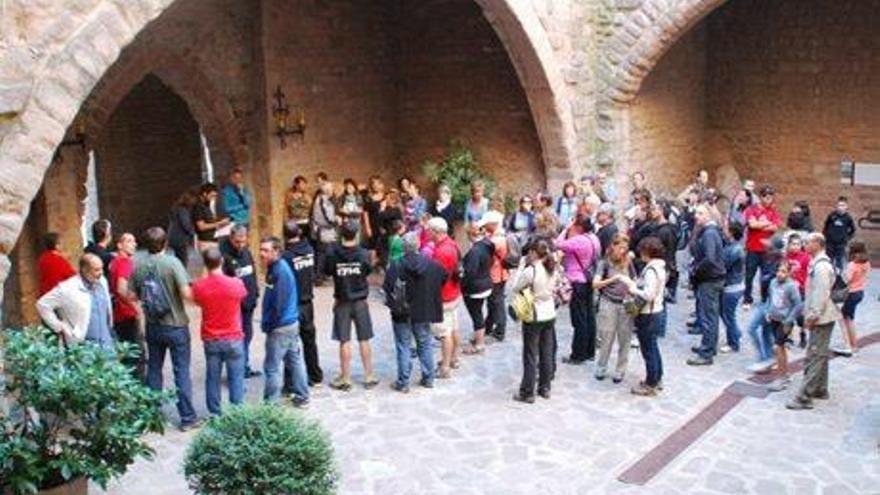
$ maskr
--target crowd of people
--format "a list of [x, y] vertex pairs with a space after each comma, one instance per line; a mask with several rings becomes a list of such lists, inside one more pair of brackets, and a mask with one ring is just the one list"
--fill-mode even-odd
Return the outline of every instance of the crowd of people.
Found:
[[[85, 341], [113, 351], [116, 342], [127, 342], [141, 350], [124, 356], [134, 375], [153, 388], [162, 389], [164, 359], [170, 353], [182, 430], [199, 424], [193, 403], [190, 366], [191, 341], [186, 302], [199, 306], [206, 365], [206, 403], [210, 414], [221, 414], [221, 375], [225, 364], [231, 404], [243, 401], [245, 380], [265, 374], [263, 399], [271, 402], [287, 395], [297, 408], [309, 404], [310, 390], [326, 382], [318, 354], [314, 309], [315, 287], [330, 282], [333, 286], [332, 339], [338, 342], [339, 371], [328, 384], [340, 392], [352, 390], [352, 342], [355, 338], [364, 374], [362, 385], [369, 390], [379, 384], [372, 358], [373, 319], [367, 300], [378, 277], [392, 323], [398, 372], [390, 387], [407, 394], [413, 379], [412, 361], [420, 363], [419, 386], [432, 388], [436, 379], [451, 379], [463, 356], [483, 356], [491, 343], [506, 340], [509, 319], [521, 322], [523, 376], [514, 400], [532, 403], [537, 395], [549, 400], [559, 354], [556, 328], [559, 312], [568, 306], [573, 337], [560, 362], [576, 366], [595, 360], [594, 379], [624, 382], [631, 348], [638, 348], [644, 361], [645, 377], [630, 388], [633, 394], [651, 397], [663, 391], [662, 339], [666, 335], [668, 304], [677, 304], [680, 287], [694, 294], [695, 308], [688, 332], [700, 337], [688, 365], [709, 366], [722, 354], [741, 351], [738, 309], [750, 311], [747, 329], [757, 356], [753, 372], [776, 372], [770, 391], [782, 391], [790, 384], [787, 349], [798, 345], [807, 349], [804, 381], [787, 406], [794, 409], [812, 408], [814, 399], [828, 398], [829, 335], [840, 320], [846, 347], [834, 351], [847, 356], [857, 352], [856, 308], [863, 298], [870, 268], [865, 243], [854, 241], [855, 225], [842, 196], [820, 232], [814, 232], [808, 203], [797, 201], [785, 221], [776, 207], [774, 188], [747, 180], [726, 205], [703, 170], [680, 195], [663, 197], [650, 190], [642, 173], [633, 173], [631, 194], [622, 199], [602, 172], [564, 185], [558, 198], [545, 192], [523, 195], [514, 211], [504, 212], [503, 200], [489, 194], [484, 184], [475, 181], [464, 205], [454, 205], [449, 187], [439, 186], [436, 201], [428, 202], [416, 181], [404, 176], [393, 189], [374, 176], [364, 186], [345, 178], [340, 189], [322, 172], [313, 191], [307, 178], [298, 175], [285, 195], [283, 237], [262, 236], [256, 260], [249, 245], [254, 204], [241, 170], [235, 169], [222, 189], [210, 183], [184, 194], [170, 210], [168, 227], [151, 227], [139, 237], [145, 251], [138, 254], [138, 238], [128, 231], [115, 237], [110, 220], [97, 220], [76, 271], [58, 250], [58, 233], [45, 235], [46, 247], [38, 262], [40, 281], [38, 311], [45, 324], [71, 343]], [[267, 350], [260, 370], [249, 357], [257, 304]], [[186, 268], [193, 250], [200, 255], [205, 275], [191, 281]], [[459, 325], [459, 307], [463, 305], [474, 329], [466, 341]], [[759, 303], [753, 297], [754, 276], [758, 275]], [[439, 362], [433, 355], [439, 340]], [[724, 345], [718, 333], [725, 326]]]

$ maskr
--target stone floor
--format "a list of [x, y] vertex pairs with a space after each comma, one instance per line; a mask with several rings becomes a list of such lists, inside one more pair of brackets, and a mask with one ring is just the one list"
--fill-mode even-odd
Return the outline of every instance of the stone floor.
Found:
[[[416, 387], [406, 397], [387, 388], [395, 375], [390, 322], [377, 297], [371, 303], [376, 326], [375, 359], [382, 386], [369, 392], [359, 387], [346, 394], [325, 387], [316, 390], [306, 416], [319, 420], [331, 433], [342, 478], [340, 494], [462, 494], [703, 493], [809, 494], [814, 493], [880, 493], [880, 343], [849, 359], [835, 359], [831, 367], [831, 401], [820, 402], [814, 411], [792, 412], [783, 408], [789, 393], [773, 394], [764, 399], [747, 398], [645, 486], [629, 485], [616, 480], [621, 473], [716, 398], [729, 383], [747, 378], [746, 367], [753, 359], [747, 340], [742, 353], [721, 356], [712, 367], [693, 368], [683, 364], [695, 339], [684, 332], [684, 319], [693, 302], [685, 300], [672, 308], [668, 335], [662, 342], [665, 370], [663, 395], [652, 399], [632, 397], [628, 389], [643, 376], [643, 362], [634, 348], [625, 382], [619, 385], [592, 379], [592, 366], [560, 366], [551, 398], [529, 406], [511, 401], [521, 373], [519, 329], [511, 324], [508, 341], [491, 346], [484, 357], [466, 357], [452, 380], [439, 381], [433, 391]], [[107, 493], [188, 494], [181, 464], [193, 432], [182, 434], [171, 425], [165, 435], [148, 439], [158, 452], [154, 460], [137, 462], [126, 476], [111, 485]], [[329, 337], [330, 289], [319, 289], [317, 310], [322, 364], [328, 376], [338, 370], [336, 349]], [[877, 275], [860, 310], [861, 334], [880, 332]], [[195, 402], [204, 414], [204, 362], [200, 344], [193, 345]], [[568, 348], [571, 331], [566, 314], [558, 322], [560, 350]], [[248, 400], [257, 401], [262, 391], [262, 379], [248, 381]], [[259, 335], [251, 346], [258, 363], [262, 361], [263, 339]], [[463, 310], [459, 316], [467, 335], [471, 326]], [[363, 377], [356, 363], [356, 379]]]

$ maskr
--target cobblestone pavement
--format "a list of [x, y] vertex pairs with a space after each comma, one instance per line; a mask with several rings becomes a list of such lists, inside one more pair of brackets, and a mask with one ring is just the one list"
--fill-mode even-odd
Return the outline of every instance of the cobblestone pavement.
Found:
[[[315, 391], [306, 415], [319, 421], [331, 432], [342, 478], [340, 494], [449, 494], [714, 493], [806, 494], [817, 493], [880, 493], [880, 343], [864, 350], [854, 359], [834, 359], [831, 368], [831, 401], [819, 402], [815, 411], [792, 412], [783, 407], [791, 392], [775, 393], [764, 399], [747, 398], [645, 486], [628, 485], [616, 480], [621, 473], [708, 404], [731, 382], [748, 377], [745, 369], [753, 357], [746, 337], [742, 353], [719, 356], [714, 366], [693, 368], [683, 364], [696, 338], [684, 332], [684, 319], [693, 302], [683, 300], [671, 310], [668, 336], [662, 341], [665, 392], [655, 399], [636, 398], [628, 391], [643, 375], [643, 363], [635, 348], [624, 384], [593, 380], [592, 367], [559, 365], [552, 398], [529, 406], [511, 401], [521, 374], [519, 329], [510, 324], [508, 340], [491, 346], [484, 357], [464, 357], [452, 380], [439, 380], [433, 391], [415, 387], [406, 397], [389, 389], [396, 372], [388, 313], [377, 300], [371, 302], [378, 337], [373, 340], [378, 373], [383, 383], [371, 392], [358, 387], [346, 395], [324, 387]], [[192, 432], [183, 434], [170, 425], [166, 434], [148, 439], [157, 451], [156, 460], [137, 462], [125, 477], [109, 486], [108, 493], [176, 494], [188, 493], [181, 466]], [[320, 288], [316, 310], [322, 365], [328, 378], [339, 369], [336, 347], [330, 339], [330, 289]], [[861, 335], [880, 331], [877, 275], [860, 310]], [[193, 343], [195, 402], [204, 414], [204, 360], [200, 344]], [[567, 313], [558, 321], [560, 356], [569, 346], [571, 333]], [[262, 379], [248, 380], [248, 401], [257, 401], [262, 391]], [[251, 344], [256, 363], [262, 363], [262, 335]], [[471, 329], [463, 308], [459, 316], [466, 336]], [[356, 357], [355, 380], [363, 377]], [[172, 407], [168, 415], [177, 420]]]

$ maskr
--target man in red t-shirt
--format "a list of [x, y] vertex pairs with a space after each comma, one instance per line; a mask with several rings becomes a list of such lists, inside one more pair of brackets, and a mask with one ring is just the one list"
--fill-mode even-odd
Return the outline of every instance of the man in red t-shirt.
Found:
[[131, 367], [135, 377], [143, 381], [145, 377], [145, 356], [144, 347], [141, 341], [138, 320], [139, 311], [137, 294], [131, 289], [129, 283], [134, 271], [134, 262], [133, 257], [137, 248], [136, 240], [133, 234], [125, 232], [117, 240], [117, 254], [109, 264], [108, 272], [109, 286], [113, 304], [113, 327], [119, 341], [138, 346], [138, 356], [126, 357], [121, 362]]
[[427, 226], [435, 244], [433, 259], [441, 265], [446, 273], [447, 277], [441, 289], [441, 298], [443, 305], [443, 322], [432, 324], [432, 329], [435, 337], [442, 339], [442, 356], [440, 368], [437, 374], [438, 378], [449, 378], [451, 374], [451, 368], [458, 368], [457, 353], [460, 343], [460, 337], [457, 310], [461, 297], [461, 291], [459, 273], [460, 252], [457, 244], [448, 234], [448, 224], [441, 216], [430, 219]]
[[55, 232], [49, 232], [44, 235], [44, 251], [38, 259], [37, 266], [39, 277], [39, 296], [41, 297], [50, 291], [61, 282], [77, 274], [77, 272], [58, 249], [59, 241], [59, 234]]
[[[759, 192], [759, 203], [748, 207], [743, 214], [747, 229], [746, 244], [746, 269], [744, 303], [744, 308], [749, 306], [753, 303], [752, 284], [756, 271], [760, 268], [760, 281], [774, 276], [772, 268], [768, 263], [765, 256], [770, 239], [782, 224], [782, 218], [774, 204], [774, 190], [772, 186], [764, 185]], [[761, 300], [766, 302], [766, 285], [761, 282]]]
[[221, 414], [221, 377], [223, 364], [226, 364], [230, 403], [241, 404], [244, 394], [244, 335], [241, 324], [241, 302], [247, 295], [247, 291], [241, 279], [224, 275], [222, 271], [223, 256], [217, 247], [208, 247], [202, 254], [205, 267], [208, 272], [206, 276], [192, 284], [193, 299], [202, 311], [201, 335], [206, 357], [206, 401], [209, 412], [214, 415]]

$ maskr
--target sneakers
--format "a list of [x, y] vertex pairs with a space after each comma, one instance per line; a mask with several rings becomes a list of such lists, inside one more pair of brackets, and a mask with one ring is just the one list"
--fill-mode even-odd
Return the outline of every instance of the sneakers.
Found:
[[638, 340], [637, 337], [633, 336], [635, 337], [631, 338], [630, 347], [635, 349], [639, 348], [640, 345]]
[[366, 389], [372, 389], [376, 387], [380, 382], [374, 375], [371, 375], [366, 377], [363, 384]]
[[792, 410], [806, 410], [813, 409], [813, 405], [811, 400], [807, 399], [803, 399], [798, 397], [795, 397], [786, 404], [786, 408]]
[[753, 305], [749, 302], [744, 302], [741, 306], [743, 310], [743, 311], [747, 312], [751, 310], [752, 306]]
[[538, 395], [543, 398], [546, 399], [550, 399], [551, 395], [549, 389], [539, 389], [538, 391]]
[[301, 396], [293, 395], [290, 398], [291, 405], [296, 408], [301, 409], [306, 408], [310, 403], [309, 399], [300, 397]]
[[791, 383], [791, 379], [787, 376], [785, 376], [776, 380], [770, 384], [766, 387], [769, 392], [780, 392], [786, 390]]
[[596, 373], [594, 376], [595, 379], [599, 381], [603, 381], [606, 377], [607, 376], [603, 373]]
[[345, 379], [340, 376], [335, 377], [330, 383], [330, 388], [341, 391], [347, 392], [352, 389], [352, 385], [350, 381]]
[[641, 382], [639, 385], [632, 388], [630, 392], [634, 395], [643, 396], [648, 396], [648, 397], [657, 395], [657, 391], [655, 388]]
[[853, 350], [848, 347], [836, 347], [832, 349], [833, 353], [842, 357], [852, 357], [854, 353], [853, 354]]
[[623, 375], [616, 375], [612, 377], [612, 381], [614, 384], [618, 384], [622, 382], [624, 378]]
[[582, 360], [578, 360], [574, 359], [569, 356], [567, 356], [562, 358], [562, 362], [565, 364], [574, 365], [580, 365], [584, 364], [587, 360], [586, 359]]
[[179, 425], [179, 429], [181, 432], [185, 432], [200, 428], [203, 424], [205, 420], [198, 418], [190, 422], [182, 423]]
[[533, 404], [535, 401], [535, 397], [533, 396], [525, 396], [518, 392], [518, 393], [514, 394], [513, 396], [513, 400], [519, 402], [521, 402], [529, 404]]
[[404, 394], [408, 394], [410, 392], [410, 388], [408, 385], [404, 385], [397, 382], [394, 382], [390, 384], [391, 389]]
[[245, 378], [248, 379], [262, 376], [262, 372], [256, 370], [248, 369], [245, 372]]
[[769, 359], [770, 360], [760, 361], [752, 364], [747, 367], [747, 370], [754, 373], [765, 373], [769, 371], [775, 363], [775, 360]]
[[713, 364], [713, 358], [708, 358], [701, 356], [698, 356], [687, 359], [686, 364], [693, 366], [707, 366]]
[[434, 384], [432, 380], [427, 380], [429, 379], [422, 378], [419, 383], [419, 385], [425, 388], [434, 388]]
[[719, 353], [724, 354], [728, 354], [732, 352], [736, 352], [735, 350], [728, 345], [724, 345], [719, 348]]

